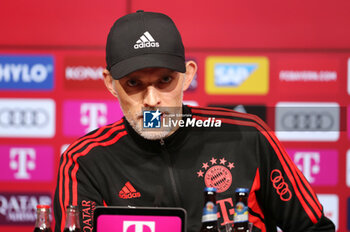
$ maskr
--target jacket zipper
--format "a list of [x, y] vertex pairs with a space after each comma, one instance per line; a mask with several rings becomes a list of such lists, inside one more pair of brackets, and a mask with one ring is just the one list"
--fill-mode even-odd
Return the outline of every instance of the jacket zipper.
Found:
[[161, 147], [163, 152], [165, 153], [166, 160], [168, 164], [169, 165], [167, 165], [169, 173], [171, 185], [173, 189], [174, 193], [175, 202], [177, 206], [180, 206], [180, 199], [176, 184], [175, 177], [174, 178], [174, 173], [170, 157], [170, 155], [165, 145], [165, 143], [163, 139], [161, 139], [160, 142]]

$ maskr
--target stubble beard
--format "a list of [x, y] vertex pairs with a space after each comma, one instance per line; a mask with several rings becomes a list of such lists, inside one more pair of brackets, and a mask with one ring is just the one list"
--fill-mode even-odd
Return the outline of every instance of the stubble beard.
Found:
[[[178, 128], [179, 127], [172, 127], [174, 126], [167, 127], [163, 127], [158, 129], [152, 128], [148, 129], [143, 127], [143, 117], [141, 108], [140, 110], [141, 113], [133, 113], [130, 111], [125, 111], [121, 106], [121, 108], [126, 119], [133, 129], [141, 136], [146, 139], [151, 140], [158, 140], [163, 139], [169, 136], [175, 132]], [[182, 114], [182, 109], [181, 111], [176, 113]], [[183, 95], [182, 93], [181, 100]], [[182, 108], [182, 104], [180, 107]]]
[[[133, 129], [141, 136], [146, 139], [151, 140], [158, 140], [163, 139], [169, 136], [175, 132], [178, 128], [170, 127], [164, 128], [164, 127], [156, 131], [152, 130], [148, 130], [144, 128], [143, 127], [143, 120], [142, 109], [140, 109], [140, 113], [133, 113], [130, 111], [125, 110], [120, 103], [120, 102], [117, 90], [116, 92], [120, 107], [126, 119]], [[180, 99], [181, 97], [181, 104], [183, 101], [183, 92], [184, 86], [182, 86], [181, 94]], [[180, 107], [182, 108], [182, 103]], [[179, 113], [182, 113], [182, 109], [181, 112]]]
[[[163, 128], [157, 130], [159, 131], [153, 131], [156, 129], [150, 130], [148, 130], [142, 126], [142, 120], [137, 120], [131, 119], [135, 117], [128, 118], [127, 116], [126, 118], [127, 120], [134, 130], [141, 136], [146, 139], [151, 140], [158, 140], [163, 139], [169, 136], [172, 132], [172, 128]], [[136, 116], [138, 115], [133, 115]]]

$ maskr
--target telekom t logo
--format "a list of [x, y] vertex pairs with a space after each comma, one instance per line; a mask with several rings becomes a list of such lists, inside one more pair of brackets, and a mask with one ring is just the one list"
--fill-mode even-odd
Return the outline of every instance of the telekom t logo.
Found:
[[80, 110], [81, 118], [80, 122], [85, 126], [88, 126], [85, 130], [86, 133], [106, 124], [107, 122], [107, 107], [105, 104], [101, 103], [83, 103], [81, 106]]
[[297, 165], [297, 166], [303, 173], [306, 178], [310, 183], [315, 183], [315, 178], [311, 175], [316, 174], [320, 173], [320, 153], [318, 152], [296, 152], [294, 156], [294, 161]]
[[35, 162], [36, 158], [36, 153], [34, 149], [32, 148], [11, 148], [10, 151], [10, 161], [9, 163], [10, 169], [17, 171], [14, 175], [16, 179], [28, 179], [31, 177], [29, 173], [28, 174], [28, 170], [34, 170], [36, 166]]
[[155, 222], [153, 221], [123, 221], [123, 232], [155, 232]]

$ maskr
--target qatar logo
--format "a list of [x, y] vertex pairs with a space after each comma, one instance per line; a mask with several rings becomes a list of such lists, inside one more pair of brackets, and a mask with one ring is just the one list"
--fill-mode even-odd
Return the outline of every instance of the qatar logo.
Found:
[[153, 221], [124, 221], [123, 224], [123, 232], [155, 232], [155, 222]]
[[36, 206], [39, 204], [51, 205], [52, 201], [50, 193], [31, 193], [23, 192], [19, 193], [9, 192], [0, 192], [0, 226], [6, 225], [17, 226], [33, 226], [35, 222], [36, 218]]
[[197, 172], [197, 177], [200, 178], [204, 178], [205, 185], [208, 187], [214, 187], [216, 188], [218, 193], [220, 193], [224, 192], [231, 186], [232, 182], [232, 175], [230, 171], [231, 169], [235, 167], [233, 162], [229, 162], [224, 158], [219, 159], [219, 164], [217, 159], [213, 157], [209, 162], [202, 163], [202, 165], [201, 169]]

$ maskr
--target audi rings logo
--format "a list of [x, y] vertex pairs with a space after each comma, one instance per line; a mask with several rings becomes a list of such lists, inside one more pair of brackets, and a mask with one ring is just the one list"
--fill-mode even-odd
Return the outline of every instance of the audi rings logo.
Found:
[[334, 102], [279, 102], [276, 106], [276, 114], [275, 129], [277, 137], [282, 141], [338, 141], [340, 134], [340, 107], [338, 103]]
[[33, 137], [52, 138], [55, 134], [55, 102], [51, 99], [34, 99], [22, 98], [24, 99], [16, 98], [6, 98], [0, 99], [0, 137]]
[[323, 111], [324, 112], [288, 112], [284, 115], [282, 119], [282, 123], [283, 127], [287, 130], [294, 131], [327, 131], [331, 130], [334, 124], [334, 120], [331, 114], [327, 112]]
[[284, 179], [280, 170], [276, 169], [275, 169], [271, 172], [270, 179], [274, 188], [275, 188], [277, 193], [282, 201], [288, 201], [291, 199], [292, 195], [291, 191], [289, 189], [288, 185], [284, 180]]
[[34, 127], [41, 127], [41, 128], [47, 125], [49, 121], [49, 114], [42, 109], [38, 108], [22, 108], [24, 109], [16, 108], [3, 108], [1, 109], [0, 110], [0, 127]]

